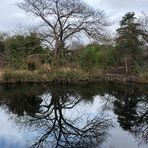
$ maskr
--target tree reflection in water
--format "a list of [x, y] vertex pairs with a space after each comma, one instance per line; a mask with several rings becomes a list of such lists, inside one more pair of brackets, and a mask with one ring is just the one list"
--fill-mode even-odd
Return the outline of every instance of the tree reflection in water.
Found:
[[[29, 105], [25, 105], [36, 98], [33, 104], [32, 113], [28, 112], [28, 109], [24, 108], [24, 115], [18, 113], [19, 117], [15, 118], [16, 123], [23, 127], [29, 127], [31, 131], [30, 132], [34, 131], [36, 134], [36, 136], [30, 140], [32, 147], [61, 147], [72, 148], [70, 147], [79, 148], [93, 148], [98, 147], [107, 139], [108, 133], [109, 128], [113, 126], [112, 120], [107, 118], [101, 113], [96, 113], [95, 115], [79, 114], [73, 112], [73, 117], [68, 117], [66, 112], [77, 111], [73, 110], [79, 103], [83, 101], [85, 96], [86, 101], [91, 100], [89, 99], [94, 97], [88, 93], [87, 95], [85, 91], [78, 91], [77, 89], [65, 87], [50, 87], [45, 93], [44, 95], [41, 95], [38, 90], [38, 97], [30, 96], [30, 101], [27, 95], [28, 101], [24, 101], [24, 107], [30, 108]], [[12, 105], [14, 102], [7, 101], [7, 105], [12, 106], [17, 106], [16, 104]], [[17, 107], [15, 109], [9, 108], [13, 112], [17, 113]], [[14, 95], [10, 94], [8, 98], [14, 98]], [[18, 100], [25, 100], [20, 95]], [[92, 91], [91, 93], [95, 95]], [[18, 112], [21, 110], [19, 108]], [[23, 94], [23, 96], [27, 96]], [[15, 102], [15, 103], [21, 104], [16, 102]], [[21, 112], [22, 114], [22, 109]]]
[[134, 135], [135, 137], [139, 142], [139, 144], [145, 143], [146, 145], [148, 142], [148, 97], [147, 90], [145, 94], [145, 92], [139, 90], [138, 88], [122, 87], [122, 88], [117, 90], [115, 94], [116, 99], [114, 102], [114, 111], [118, 116], [118, 121], [120, 125], [123, 129], [128, 131]]
[[[109, 132], [109, 128], [113, 126], [113, 120], [105, 115], [106, 111], [114, 112], [117, 116], [118, 122], [123, 129], [132, 133], [135, 138], [141, 143], [148, 143], [148, 100], [147, 87], [142, 88], [142, 87], [130, 85], [120, 85], [112, 83], [99, 83], [96, 85], [71, 87], [61, 86], [48, 86], [44, 85], [38, 86], [27, 86], [17, 87], [1, 90], [0, 95], [2, 99], [0, 99], [0, 105], [7, 105], [10, 111], [11, 112], [17, 115], [17, 118], [15, 115], [15, 120], [18, 126], [26, 128], [29, 127], [31, 133], [35, 136], [29, 137], [32, 147], [49, 147], [80, 148], [92, 148], [99, 147], [105, 141], [107, 137]], [[76, 107], [84, 108], [87, 102], [93, 103], [94, 99], [97, 95], [103, 99], [104, 104], [101, 108], [103, 112], [99, 112], [99, 111], [94, 114], [84, 114], [81, 112], [77, 113]], [[68, 116], [68, 112], [72, 114], [72, 116]], [[99, 107], [101, 105], [97, 104], [95, 105]]]

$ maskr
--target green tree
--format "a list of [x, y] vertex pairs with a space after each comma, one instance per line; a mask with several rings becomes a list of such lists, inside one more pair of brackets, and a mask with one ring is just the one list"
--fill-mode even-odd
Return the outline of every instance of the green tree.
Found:
[[115, 65], [117, 60], [116, 59], [115, 50], [113, 46], [111, 45], [103, 45], [105, 44], [100, 45], [96, 43], [95, 43], [87, 45], [83, 50], [82, 49], [80, 60], [80, 65], [85, 68], [91, 68], [100, 66], [98, 67], [103, 68], [105, 68], [109, 66]]
[[16, 68], [22, 66], [20, 65], [25, 63], [24, 62], [25, 58], [29, 55], [35, 54], [39, 54], [45, 52], [45, 49], [41, 46], [42, 42], [41, 40], [36, 33], [30, 33], [30, 34], [25, 36], [23, 35], [15, 35], [6, 39], [5, 42], [6, 50], [5, 54], [8, 62], [8, 64], [10, 64], [16, 67]]
[[84, 68], [92, 68], [97, 65], [98, 62], [97, 49], [95, 46], [89, 45], [88, 46], [84, 48], [81, 54], [80, 61], [80, 65]]
[[116, 42], [117, 48], [121, 54], [121, 58], [124, 58], [125, 68], [126, 75], [128, 72], [128, 62], [132, 62], [132, 60], [135, 60], [137, 55], [138, 55], [140, 51], [140, 47], [143, 43], [141, 39], [140, 41], [140, 36], [142, 32], [140, 29], [140, 23], [139, 25], [136, 21], [135, 13], [133, 12], [128, 12], [122, 19], [120, 23], [120, 27], [121, 28], [117, 29], [117, 35]]

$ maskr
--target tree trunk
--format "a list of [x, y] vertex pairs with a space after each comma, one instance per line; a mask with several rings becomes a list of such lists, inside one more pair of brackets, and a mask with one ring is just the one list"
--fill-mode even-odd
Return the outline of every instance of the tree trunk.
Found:
[[54, 63], [58, 63], [59, 59], [63, 59], [64, 57], [64, 42], [62, 41], [57, 40], [55, 44], [54, 57]]
[[124, 57], [125, 63], [125, 74], [129, 73], [128, 72], [128, 60], [127, 56]]

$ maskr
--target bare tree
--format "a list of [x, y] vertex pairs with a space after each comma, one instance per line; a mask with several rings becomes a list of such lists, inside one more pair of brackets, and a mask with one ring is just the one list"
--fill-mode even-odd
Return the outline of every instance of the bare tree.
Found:
[[86, 3], [81, 0], [23, 0], [23, 2], [17, 3], [19, 7], [24, 10], [28, 13], [33, 15], [38, 18], [42, 19], [42, 27], [45, 30], [44, 35], [50, 46], [54, 51], [54, 59], [63, 58], [66, 50], [65, 45], [68, 41], [70, 39], [72, 39], [77, 38], [80, 33], [84, 33], [91, 38], [97, 40], [104, 40], [105, 36], [105, 27], [109, 25], [108, 24], [106, 20], [106, 17], [103, 11], [93, 9]]

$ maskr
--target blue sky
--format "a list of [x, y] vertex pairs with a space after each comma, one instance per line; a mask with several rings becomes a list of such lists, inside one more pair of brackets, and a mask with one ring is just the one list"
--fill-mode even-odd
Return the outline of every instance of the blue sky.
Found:
[[[126, 12], [133, 11], [138, 15], [143, 11], [146, 13], [148, 13], [148, 0], [83, 0], [85, 1], [93, 7], [97, 9], [100, 9], [105, 11], [107, 15], [110, 19], [114, 25], [113, 29], [114, 31], [117, 27], [122, 17]], [[19, 9], [15, 4], [18, 2], [23, 1], [21, 0], [1, 0], [0, 9], [0, 31], [10, 31], [17, 27], [20, 24], [25, 25], [34, 24], [34, 19], [30, 16], [26, 15], [24, 11]]]

